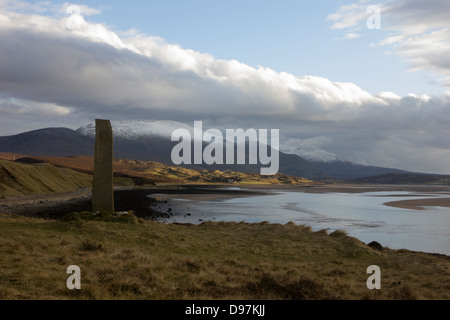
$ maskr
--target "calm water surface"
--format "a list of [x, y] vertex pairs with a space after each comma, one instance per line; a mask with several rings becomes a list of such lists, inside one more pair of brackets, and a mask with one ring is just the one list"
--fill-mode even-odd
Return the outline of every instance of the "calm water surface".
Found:
[[[295, 191], [283, 191], [271, 190], [275, 195], [252, 196], [214, 201], [192, 201], [175, 198], [169, 202], [174, 214], [167, 222], [196, 223], [203, 221], [232, 221], [259, 222], [266, 221], [284, 224], [290, 221], [298, 224], [311, 226], [314, 231], [324, 229], [330, 232], [340, 229], [366, 243], [376, 241], [385, 246], [395, 249], [405, 248], [410, 250], [440, 253], [450, 255], [450, 208], [440, 207], [431, 207], [426, 210], [416, 210], [391, 207], [382, 204], [386, 202], [409, 199], [419, 199], [427, 196], [416, 196], [412, 193], [404, 191], [387, 191], [356, 193], [306, 193]], [[440, 196], [433, 193], [433, 197]]]

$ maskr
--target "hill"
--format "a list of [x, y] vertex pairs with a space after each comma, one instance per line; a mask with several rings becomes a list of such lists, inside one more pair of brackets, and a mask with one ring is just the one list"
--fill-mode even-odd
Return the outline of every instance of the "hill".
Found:
[[423, 174], [404, 173], [400, 173], [389, 173], [367, 177], [360, 178], [348, 180], [347, 181], [354, 183], [382, 184], [420, 184], [443, 185], [450, 185], [450, 175]]
[[0, 137], [0, 152], [18, 153], [28, 155], [64, 156], [73, 155], [93, 155], [94, 147], [94, 139], [82, 135], [68, 128], [46, 128], [44, 129], [35, 130], [15, 135]]
[[[197, 184], [201, 183], [218, 184], [236, 183], [247, 184], [311, 184], [315, 182], [301, 177], [278, 174], [272, 176], [264, 176], [254, 173], [246, 173], [228, 170], [223, 171], [215, 170], [196, 170], [175, 166], [171, 166], [156, 162], [150, 161], [143, 161], [123, 159], [114, 159], [114, 174], [117, 185], [129, 185], [131, 180], [136, 185], [163, 183]], [[70, 168], [81, 172], [93, 174], [93, 157], [85, 156], [71, 156], [69, 157], [27, 157], [16, 160], [22, 162], [45, 162], [56, 166]]]
[[6, 160], [0, 160], [0, 196], [15, 196], [31, 194], [42, 194], [63, 193], [70, 192], [89, 187], [92, 185], [92, 176], [87, 174], [83, 173], [67, 168], [59, 168], [49, 163], [31, 164], [26, 164], [14, 162]]
[[385, 174], [394, 173], [407, 173], [407, 171], [392, 168], [388, 168], [373, 166], [369, 166], [342, 160], [336, 160], [338, 161], [324, 162], [319, 162], [313, 161], [312, 163], [320, 170], [327, 175], [334, 178], [341, 179], [354, 179], [368, 177]]

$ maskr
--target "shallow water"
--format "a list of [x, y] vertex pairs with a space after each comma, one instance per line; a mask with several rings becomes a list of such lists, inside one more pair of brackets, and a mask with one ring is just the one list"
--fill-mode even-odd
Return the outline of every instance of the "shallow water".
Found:
[[[412, 192], [396, 191], [383, 191], [359, 193], [306, 193], [294, 191], [285, 191], [269, 190], [277, 194], [244, 197], [213, 201], [192, 201], [175, 198], [169, 202], [174, 215], [166, 222], [197, 223], [204, 221], [232, 221], [259, 222], [266, 221], [284, 224], [290, 221], [300, 225], [308, 225], [314, 230], [326, 229], [330, 232], [340, 229], [366, 243], [376, 241], [383, 245], [393, 249], [405, 248], [410, 250], [439, 253], [450, 255], [450, 208], [440, 207], [430, 207], [425, 210], [416, 210], [390, 207], [382, 204], [386, 202], [409, 199], [420, 199], [428, 196], [422, 194], [415, 196]], [[433, 197], [440, 196], [433, 193]]]

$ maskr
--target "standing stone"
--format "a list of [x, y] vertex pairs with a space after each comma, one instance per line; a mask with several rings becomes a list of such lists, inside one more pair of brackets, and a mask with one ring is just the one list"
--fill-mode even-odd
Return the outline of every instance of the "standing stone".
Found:
[[113, 137], [112, 128], [109, 120], [105, 120], [95, 119], [96, 129], [95, 147], [94, 162], [94, 174], [93, 181], [92, 202], [93, 212], [110, 213], [114, 212], [113, 174]]

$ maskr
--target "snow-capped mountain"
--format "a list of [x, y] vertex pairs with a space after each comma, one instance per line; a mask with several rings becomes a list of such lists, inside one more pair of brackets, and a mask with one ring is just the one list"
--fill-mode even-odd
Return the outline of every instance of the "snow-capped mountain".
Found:
[[280, 151], [290, 154], [294, 154], [306, 159], [310, 161], [317, 162], [329, 163], [334, 162], [347, 162], [347, 160], [333, 153], [326, 151], [321, 148], [321, 145], [327, 144], [331, 143], [328, 138], [324, 137], [314, 137], [316, 138], [299, 139], [293, 138], [289, 138], [284, 141], [280, 142]]
[[[197, 124], [190, 125], [179, 122], [167, 120], [140, 120], [136, 121], [111, 121], [111, 124], [114, 136], [114, 156], [118, 158], [146, 160], [152, 160], [168, 164], [172, 164], [171, 155], [171, 151], [178, 141], [171, 141], [172, 132], [177, 129], [186, 129], [191, 135], [191, 139], [197, 141], [203, 134], [203, 141], [207, 144], [213, 140], [211, 135], [205, 131], [209, 129], [213, 129], [205, 125], [200, 130]], [[279, 157], [281, 166], [278, 172], [309, 178], [314, 178], [324, 176], [314, 165], [302, 158], [296, 155], [290, 155], [280, 152]], [[183, 165], [187, 167], [199, 168], [211, 170], [231, 170], [247, 172], [259, 172], [262, 164], [252, 164], [246, 159], [245, 164], [216, 164], [208, 165], [204, 164], [194, 165]], [[94, 139], [95, 135], [95, 123], [91, 123], [78, 129], [77, 133]], [[226, 136], [223, 131], [219, 137], [226, 140]]]
[[368, 166], [353, 162], [333, 153], [323, 150], [320, 146], [332, 143], [327, 137], [318, 137], [314, 138], [300, 139], [289, 138], [280, 145], [280, 151], [290, 154], [294, 154], [307, 160], [329, 177], [346, 179], [350, 179], [371, 176], [388, 173], [398, 172], [402, 172], [401, 170], [372, 166]]
[[[158, 137], [170, 139], [173, 131], [180, 128], [186, 129], [192, 133], [194, 128], [186, 124], [180, 122], [165, 120], [132, 120], [130, 121], [111, 121], [111, 126], [115, 137], [130, 139], [141, 137], [157, 136]], [[95, 137], [95, 123], [91, 123], [78, 129], [77, 132], [87, 136]]]
[[321, 149], [310, 146], [299, 146], [299, 147], [287, 145], [281, 145], [279, 150], [289, 154], [294, 154], [304, 158], [310, 161], [330, 163], [331, 162], [341, 162], [348, 161], [343, 158], [337, 155]]
[[[313, 179], [330, 178], [340, 178], [347, 179], [372, 176], [382, 174], [401, 171], [396, 169], [368, 166], [352, 163], [332, 153], [326, 151], [321, 148], [331, 143], [323, 137], [304, 139], [293, 139], [282, 141], [279, 156], [279, 172], [285, 174]], [[128, 121], [112, 122], [114, 134], [114, 158], [154, 161], [172, 165], [171, 152], [178, 141], [171, 141], [172, 132], [177, 129], [185, 129], [191, 133], [191, 138], [195, 139], [194, 131], [195, 127], [178, 121]], [[48, 128], [35, 130], [12, 136], [0, 137], [0, 152], [8, 152], [24, 154], [35, 156], [68, 156], [87, 155], [92, 156], [94, 152], [95, 124], [91, 123], [75, 131], [67, 128]], [[184, 166], [196, 169], [219, 170], [229, 170], [258, 173], [262, 164], [249, 165], [247, 160], [244, 164], [233, 164], [229, 165], [211, 164], [188, 165]], [[206, 143], [212, 140], [204, 136]], [[210, 128], [204, 126], [203, 132]]]
[[[111, 125], [113, 132], [115, 138], [120, 138], [132, 140], [137, 138], [156, 137], [170, 140], [173, 132], [178, 129], [184, 129], [190, 132], [192, 140], [202, 136], [202, 132], [190, 125], [176, 121], [166, 120], [131, 120], [129, 121], [111, 121]], [[78, 129], [77, 132], [86, 136], [95, 137], [95, 123], [91, 123]], [[207, 133], [203, 132], [203, 139], [206, 141], [211, 141], [211, 135]]]

